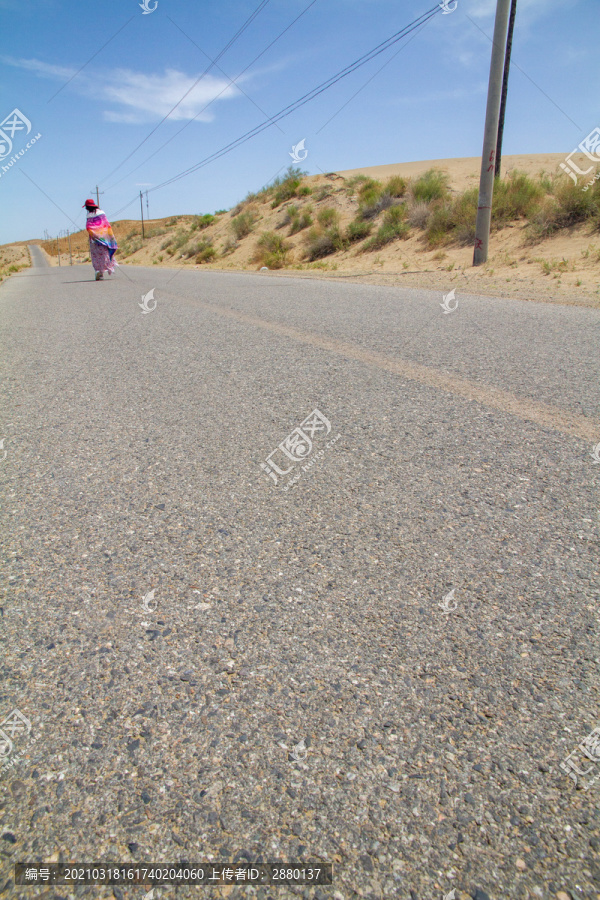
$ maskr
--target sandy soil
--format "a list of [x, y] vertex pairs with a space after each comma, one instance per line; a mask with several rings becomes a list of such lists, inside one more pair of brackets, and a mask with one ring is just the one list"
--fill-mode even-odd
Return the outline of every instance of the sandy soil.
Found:
[[[406, 178], [419, 176], [431, 168], [439, 169], [449, 175], [451, 187], [455, 190], [463, 190], [478, 185], [479, 181], [481, 161], [480, 157], [466, 158], [431, 160], [400, 163], [348, 170], [339, 173], [348, 178], [360, 173], [376, 179], [385, 179], [397, 174]], [[532, 177], [541, 173], [552, 174], [558, 172], [560, 163], [564, 161], [567, 154], [553, 153], [549, 154], [536, 154], [510, 155], [502, 157], [502, 177], [514, 170], [522, 171]], [[591, 164], [588, 158], [586, 166], [580, 165], [586, 158], [582, 155], [572, 157], [582, 170]]]
[[29, 253], [26, 244], [17, 241], [16, 243], [0, 246], [0, 282], [21, 269], [30, 266], [31, 262]]

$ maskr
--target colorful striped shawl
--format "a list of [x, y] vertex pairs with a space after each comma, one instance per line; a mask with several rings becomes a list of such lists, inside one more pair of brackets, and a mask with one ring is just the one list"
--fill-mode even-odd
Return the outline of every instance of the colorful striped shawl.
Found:
[[100, 209], [95, 214], [87, 218], [86, 226], [90, 239], [107, 248], [111, 259], [118, 247], [112, 228], [105, 215]]

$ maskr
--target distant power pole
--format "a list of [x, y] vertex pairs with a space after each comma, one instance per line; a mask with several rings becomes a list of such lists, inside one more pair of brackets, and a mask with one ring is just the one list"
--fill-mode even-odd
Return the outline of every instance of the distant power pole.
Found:
[[105, 193], [103, 192], [99, 192], [98, 186], [96, 184], [96, 192], [97, 204], [98, 208], [100, 208], [99, 199], [99, 195]]
[[503, 136], [508, 84], [510, 66], [513, 36], [516, 13], [517, 0], [512, 0], [510, 12], [503, 77], [501, 103], [499, 117], [498, 134], [496, 152], [495, 176], [500, 178], [501, 170], [501, 160]]
[[495, 161], [502, 82], [502, 76], [505, 58], [507, 26], [511, 0], [497, 0], [497, 4], [491, 60], [481, 167], [473, 265], [477, 266], [487, 262], [488, 253], [495, 166]]
[[140, 192], [140, 200], [141, 214], [142, 236], [142, 242], [144, 239], [144, 227], [143, 206], [143, 195], [141, 191]]
[[68, 243], [69, 245], [70, 263], [71, 267], [73, 264], [72, 256], [71, 241], [71, 236], [69, 232], [69, 230], [67, 230]]
[[60, 231], [57, 237], [57, 247], [58, 261], [58, 265], [61, 266], [60, 249], [60, 242], [59, 244], [60, 238]]

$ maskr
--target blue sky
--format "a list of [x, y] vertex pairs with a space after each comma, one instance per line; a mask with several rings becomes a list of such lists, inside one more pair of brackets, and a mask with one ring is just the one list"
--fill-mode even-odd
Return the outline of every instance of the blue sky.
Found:
[[[303, 138], [308, 154], [301, 167], [313, 173], [414, 160], [480, 155], [491, 47], [496, 0], [461, 0], [452, 14], [438, 14], [424, 27], [283, 120], [215, 162], [164, 188], [152, 189], [228, 144], [360, 57], [435, 5], [431, 0], [315, 0], [269, 0], [238, 39], [165, 122], [159, 124], [259, 5], [259, 0], [230, 0], [225, 4], [160, 0], [154, 11], [145, 15], [137, 0], [93, 4], [55, 0], [0, 0], [3, 24], [0, 48], [0, 122], [17, 107], [32, 124], [15, 133], [11, 155], [0, 161], [1, 243], [32, 238], [84, 225], [81, 205], [97, 183], [102, 191], [101, 204], [110, 218], [139, 218], [138, 190], [149, 190], [150, 217], [207, 212], [230, 207], [250, 191], [260, 188], [291, 163], [289, 152]], [[519, 0], [513, 57], [511, 77], [503, 153], [570, 152], [600, 121], [597, 48], [600, 40], [599, 0]], [[4, 172], [2, 167], [38, 133], [42, 136]], [[306, 8], [306, 12], [262, 56], [250, 65]], [[157, 125], [157, 130], [124, 162]]]

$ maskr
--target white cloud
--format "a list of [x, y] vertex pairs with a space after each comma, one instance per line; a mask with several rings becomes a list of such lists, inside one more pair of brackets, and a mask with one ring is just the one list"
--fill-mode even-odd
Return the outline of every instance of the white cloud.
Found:
[[192, 88], [196, 79], [174, 69], [167, 69], [163, 75], [152, 75], [121, 69], [113, 73], [104, 88], [104, 97], [126, 109], [105, 111], [105, 116], [109, 121], [132, 122], [149, 122], [165, 116], [187, 91], [191, 90], [170, 117], [173, 120], [186, 120], [198, 117], [200, 121], [212, 121], [214, 117], [214, 106], [205, 112], [201, 112], [205, 106], [217, 98], [221, 100], [229, 99], [240, 92], [224, 78], [218, 78], [208, 75]]
[[64, 81], [73, 78], [70, 87], [78, 92], [101, 102], [109, 101], [111, 108], [103, 110], [106, 121], [134, 124], [157, 121], [166, 115], [186, 93], [187, 95], [170, 117], [173, 121], [197, 118], [201, 121], [208, 122], [214, 119], [215, 104], [204, 110], [210, 102], [230, 99], [241, 92], [225, 78], [206, 75], [195, 85], [198, 75], [188, 75], [175, 69], [166, 69], [163, 74], [148, 74], [127, 69], [112, 70], [93, 77], [84, 70], [75, 78], [77, 70], [47, 63], [39, 60], [1, 56], [0, 60], [4, 63], [56, 81]]
[[1, 55], [0, 60], [4, 64], [34, 72], [44, 77], [52, 78], [65, 79], [71, 78], [78, 70], [65, 67], [45, 63], [35, 59], [14, 58], [9, 56]]

